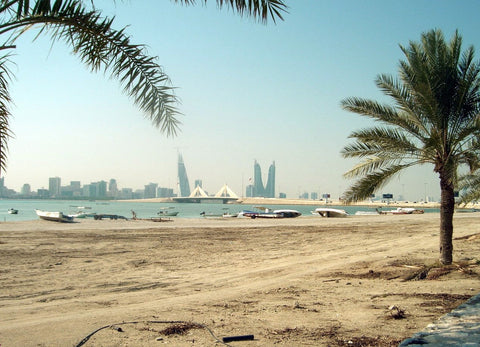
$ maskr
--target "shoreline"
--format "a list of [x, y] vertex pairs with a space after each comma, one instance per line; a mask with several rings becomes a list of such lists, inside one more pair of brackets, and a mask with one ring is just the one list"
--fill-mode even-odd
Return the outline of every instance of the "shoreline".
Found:
[[[277, 219], [219, 218], [176, 219], [172, 222], [157, 223], [143, 220], [87, 220], [76, 223], [58, 223], [39, 220], [0, 223], [0, 284], [2, 291], [0, 298], [0, 342], [2, 346], [74, 345], [100, 327], [114, 325], [95, 334], [84, 346], [150, 346], [161, 343], [177, 346], [191, 346], [193, 341], [201, 347], [216, 344], [208, 332], [198, 328], [170, 335], [164, 334], [163, 330], [176, 327], [172, 321], [183, 321], [206, 325], [218, 336], [255, 335], [247, 346], [327, 346], [346, 345], [348, 341], [366, 342], [370, 345], [395, 346], [478, 293], [480, 285], [480, 235], [478, 228], [480, 213], [461, 213], [454, 215], [454, 265], [440, 269], [436, 263], [438, 255], [439, 212], [413, 215], [353, 216], [349, 218], [328, 218], [314, 217]], [[405, 319], [392, 319], [391, 305], [404, 309]], [[123, 322], [139, 322], [119, 326]]]
[[[383, 201], [364, 201], [346, 204], [342, 201], [336, 200], [315, 200], [293, 199], [267, 198], [240, 198], [238, 200], [224, 205], [296, 205], [325, 206], [353, 206], [373, 208], [378, 207], [403, 207], [426, 208], [440, 208], [440, 202], [429, 202], [393, 201], [387, 202]], [[113, 200], [119, 202], [132, 202], [155, 203], [176, 203], [170, 198], [149, 198], [147, 199]], [[462, 205], [456, 205], [456, 209], [460, 210], [465, 209], [480, 209], [480, 203], [469, 203]], [[208, 203], [203, 203], [203, 205], [208, 205]]]

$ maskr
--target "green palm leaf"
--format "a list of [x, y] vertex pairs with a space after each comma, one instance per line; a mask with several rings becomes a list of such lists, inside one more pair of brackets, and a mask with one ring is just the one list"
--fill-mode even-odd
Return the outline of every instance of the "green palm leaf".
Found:
[[[249, 1], [241, 0], [216, 0], [217, 5], [219, 8], [226, 7], [231, 9], [242, 15], [248, 15], [260, 20], [261, 22], [266, 23], [269, 17], [275, 23], [277, 19], [283, 20], [282, 14], [287, 12], [287, 6], [280, 0], [247, 0]], [[196, 4], [197, 0], [174, 0], [175, 2], [187, 5], [192, 5]], [[199, 0], [199, 2], [206, 4], [208, 0]]]

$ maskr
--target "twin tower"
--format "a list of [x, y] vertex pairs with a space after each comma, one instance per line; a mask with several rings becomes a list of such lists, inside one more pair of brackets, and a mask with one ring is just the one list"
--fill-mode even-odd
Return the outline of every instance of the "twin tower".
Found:
[[[261, 169], [259, 165], [255, 159], [254, 166], [254, 180], [252, 184], [247, 187], [247, 196], [258, 197], [275, 198], [275, 162], [272, 163], [269, 168], [267, 182], [266, 186], [263, 185]], [[183, 160], [182, 156], [183, 155], [179, 154], [178, 159], [178, 182], [180, 194], [181, 197], [186, 197], [190, 195], [190, 188], [185, 166]]]
[[258, 197], [275, 198], [275, 162], [272, 163], [269, 168], [267, 182], [266, 186], [263, 185], [261, 169], [259, 165], [255, 159], [254, 166], [254, 177], [253, 188], [251, 193], [253, 197]]

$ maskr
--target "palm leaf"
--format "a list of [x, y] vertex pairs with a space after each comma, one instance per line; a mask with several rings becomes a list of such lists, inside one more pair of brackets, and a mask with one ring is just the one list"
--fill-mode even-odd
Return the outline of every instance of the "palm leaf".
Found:
[[25, 31], [40, 25], [42, 33], [50, 33], [53, 41], [62, 40], [72, 47], [73, 53], [78, 55], [82, 61], [93, 71], [103, 70], [110, 73], [110, 76], [120, 81], [126, 94], [133, 98], [134, 102], [156, 126], [168, 135], [176, 134], [180, 123], [176, 117], [180, 114], [177, 109], [178, 100], [168, 77], [156, 62], [156, 58], [148, 57], [144, 46], [131, 44], [129, 37], [121, 30], [112, 29], [113, 19], [102, 18], [99, 12], [95, 10], [90, 11], [84, 8], [81, 1], [73, 0], [57, 0], [52, 7], [48, 0], [38, 0], [28, 16], [13, 20], [0, 27], [0, 33], [21, 28], [14, 40]]
[[[282, 0], [216, 0], [217, 5], [219, 8], [226, 7], [235, 11], [241, 15], [248, 15], [265, 23], [266, 23], [269, 17], [275, 24], [278, 19], [283, 21], [283, 14], [287, 12], [287, 7]], [[197, 1], [195, 0], [173, 0], [177, 3], [181, 3], [185, 5], [195, 5]], [[199, 0], [199, 2], [206, 4], [208, 0]]]
[[343, 198], [346, 202], [360, 201], [368, 198], [379, 189], [388, 183], [392, 177], [396, 175], [400, 171], [404, 169], [409, 166], [401, 165], [392, 165], [392, 166], [367, 174], [356, 182], [344, 193]]
[[10, 61], [9, 59], [10, 55], [6, 54], [0, 58], [0, 171], [4, 172], [6, 170], [6, 166], [8, 154], [8, 141], [13, 135], [10, 130], [9, 125], [9, 120], [11, 115], [8, 106], [11, 102], [11, 98], [8, 89], [9, 85], [12, 75], [8, 67]]

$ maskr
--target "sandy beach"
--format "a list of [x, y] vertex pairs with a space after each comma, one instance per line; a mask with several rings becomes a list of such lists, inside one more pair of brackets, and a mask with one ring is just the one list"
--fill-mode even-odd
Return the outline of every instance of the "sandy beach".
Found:
[[232, 346], [394, 346], [479, 292], [480, 275], [480, 213], [456, 213], [454, 220], [454, 264], [445, 268], [438, 265], [439, 216], [436, 212], [420, 215], [355, 216], [341, 219], [314, 217], [275, 220], [245, 219], [177, 219], [171, 222], [90, 220], [69, 224], [39, 221], [0, 223], [0, 346], [213, 346], [222, 344], [216, 338], [253, 335], [254, 340], [227, 342]]

